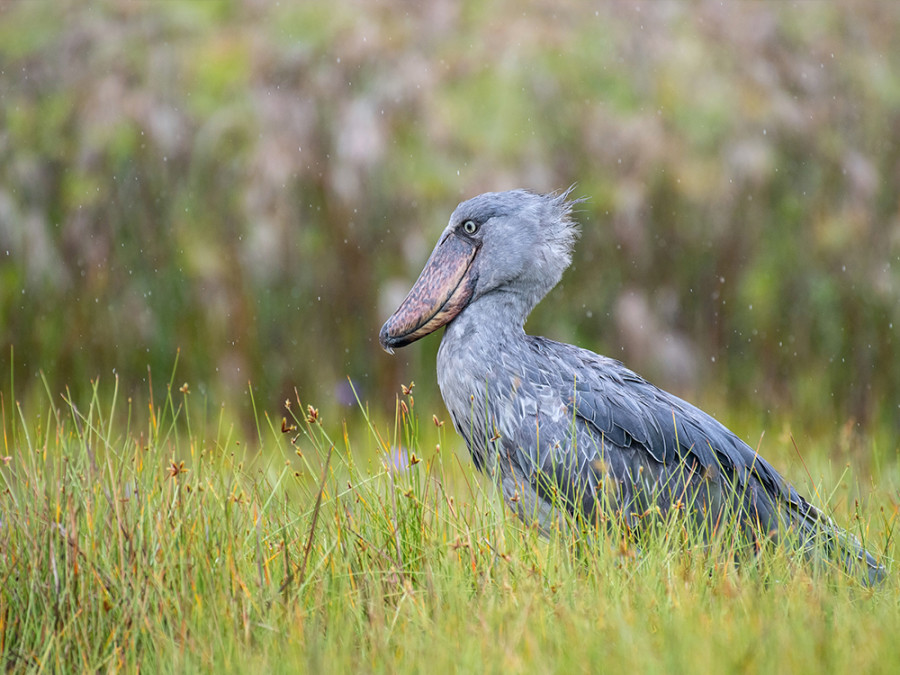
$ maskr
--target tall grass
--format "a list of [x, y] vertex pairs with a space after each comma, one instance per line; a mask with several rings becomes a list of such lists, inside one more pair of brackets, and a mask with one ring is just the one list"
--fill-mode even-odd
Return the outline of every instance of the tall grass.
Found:
[[[0, 650], [5, 669], [48, 671], [328, 671], [459, 670], [476, 672], [638, 670], [713, 672], [731, 670], [895, 672], [900, 665], [898, 586], [894, 578], [873, 590], [832, 569], [809, 566], [784, 546], [769, 546], [754, 564], [736, 566], [725, 548], [694, 546], [677, 519], [650, 529], [637, 548], [620, 526], [586, 534], [575, 522], [546, 538], [509, 515], [492, 486], [451, 450], [460, 442], [435, 415], [417, 413], [412, 388], [403, 389], [392, 424], [378, 425], [362, 407], [352, 426], [324, 424], [316, 409], [295, 396], [280, 413], [257, 412], [257, 427], [248, 433], [232, 425], [227, 412], [177, 384], [173, 374], [164, 397], [139, 407], [113, 383], [95, 383], [85, 402], [51, 395], [28, 411], [16, 401], [13, 383], [0, 399], [3, 452], [0, 504]], [[889, 547], [896, 509], [893, 495], [877, 491], [860, 519], [873, 541]]]

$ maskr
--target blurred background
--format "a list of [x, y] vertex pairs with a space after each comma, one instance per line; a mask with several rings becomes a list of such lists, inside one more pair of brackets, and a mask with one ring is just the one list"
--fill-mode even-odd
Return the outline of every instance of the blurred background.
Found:
[[900, 422], [900, 2], [719, 3], [433, 0], [428, 1], [104, 0], [99, 2], [15, 0], [0, 5], [0, 366], [14, 377], [16, 398], [44, 390], [85, 392], [96, 377], [137, 397], [168, 381], [180, 349], [175, 385], [246, 412], [248, 382], [257, 405], [280, 418], [282, 402], [295, 390], [333, 422], [354, 404], [347, 377], [377, 414], [391, 413], [400, 382], [417, 381], [417, 402], [442, 411], [434, 374], [437, 336], [388, 356], [377, 345], [378, 328], [408, 291], [456, 203], [482, 192], [519, 187], [551, 192], [575, 183], [583, 232], [572, 269], [531, 318], [525, 329], [617, 357], [655, 382], [728, 417], [747, 411], [832, 435], [838, 429], [880, 429], [895, 453]]

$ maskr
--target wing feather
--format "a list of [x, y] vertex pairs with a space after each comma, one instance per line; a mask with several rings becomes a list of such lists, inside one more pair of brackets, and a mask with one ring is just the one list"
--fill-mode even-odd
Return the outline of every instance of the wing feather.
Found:
[[539, 373], [524, 372], [522, 395], [537, 403], [529, 422], [512, 427], [500, 443], [503, 454], [518, 456], [517, 465], [543, 491], [549, 487], [541, 484], [536, 474], [552, 477], [553, 487], [571, 501], [573, 508], [595, 510], [596, 488], [606, 474], [616, 479], [621, 485], [625, 502], [647, 506], [649, 492], [656, 491], [652, 499], [664, 510], [677, 498], [691, 499], [697, 489], [708, 499], [711, 491], [722, 496], [731, 492], [734, 503], [746, 499], [755, 517], [776, 518], [781, 504], [794, 517], [817, 519], [818, 514], [773, 467], [719, 422], [690, 404], [656, 387], [616, 361], [579, 348], [536, 337], [528, 339], [540, 358], [530, 364], [547, 364]]

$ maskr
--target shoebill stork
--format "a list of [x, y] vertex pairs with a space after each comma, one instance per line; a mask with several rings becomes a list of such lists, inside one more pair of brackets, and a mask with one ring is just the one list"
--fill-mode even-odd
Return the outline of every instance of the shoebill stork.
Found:
[[477, 468], [497, 477], [505, 500], [525, 522], [537, 520], [544, 529], [563, 511], [593, 523], [617, 517], [636, 528], [647, 512], [666, 514], [673, 508], [686, 509], [696, 522], [740, 528], [749, 538], [792, 531], [799, 546], [810, 547], [816, 540], [849, 572], [857, 570], [869, 584], [881, 580], [885, 569], [849, 534], [837, 528], [824, 513], [813, 506], [764, 459], [718, 421], [687, 402], [654, 386], [619, 362], [579, 347], [525, 334], [524, 323], [532, 309], [556, 285], [569, 264], [578, 229], [573, 220], [570, 193], [544, 195], [518, 190], [483, 194], [458, 205], [412, 290], [379, 332], [380, 345], [390, 353], [446, 326], [437, 357], [438, 384], [456, 429], [464, 439]]

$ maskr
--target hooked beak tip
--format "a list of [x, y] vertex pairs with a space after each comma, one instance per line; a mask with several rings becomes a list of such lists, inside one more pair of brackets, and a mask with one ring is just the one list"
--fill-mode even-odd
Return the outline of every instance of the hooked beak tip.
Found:
[[393, 356], [394, 352], [392, 344], [395, 340], [389, 335], [388, 325], [391, 321], [387, 321], [379, 333], [379, 342], [383, 350], [387, 353]]

